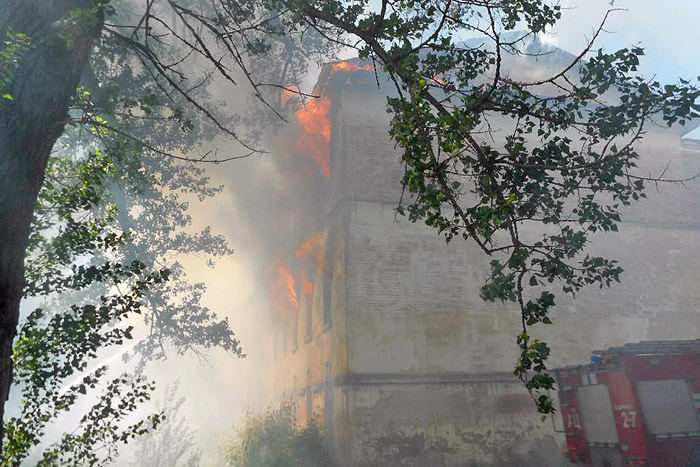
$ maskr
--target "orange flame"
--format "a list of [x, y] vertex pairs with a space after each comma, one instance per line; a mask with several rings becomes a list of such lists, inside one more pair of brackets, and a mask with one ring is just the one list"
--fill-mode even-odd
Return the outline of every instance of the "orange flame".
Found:
[[300, 151], [307, 154], [318, 164], [321, 171], [325, 177], [330, 177], [330, 122], [328, 118], [331, 103], [329, 99], [323, 97], [309, 101], [305, 107], [296, 112], [295, 117], [301, 128], [301, 133], [297, 141], [297, 146]]
[[297, 309], [299, 304], [295, 281], [294, 277], [289, 267], [283, 264], [276, 265], [276, 271], [277, 277], [274, 285], [273, 298], [274, 305], [283, 317], [286, 317], [287, 311]]
[[334, 73], [338, 71], [346, 71], [367, 70], [374, 70], [373, 66], [368, 64], [366, 65], [361, 65], [346, 61], [342, 61], [344, 62], [339, 62], [332, 65], [332, 72]]
[[318, 232], [309, 235], [299, 246], [296, 250], [296, 258], [301, 261], [310, 257], [314, 260], [316, 264], [323, 264], [324, 260], [323, 255], [323, 247], [325, 242], [325, 238], [323, 234]]
[[[297, 140], [297, 148], [301, 153], [309, 155], [316, 163], [325, 177], [329, 178], [331, 170], [330, 163], [330, 143], [331, 127], [328, 115], [330, 110], [331, 103], [329, 99], [323, 95], [325, 91], [316, 87], [313, 92], [322, 96], [311, 100], [305, 106], [294, 114], [301, 130], [300, 134]], [[331, 75], [339, 71], [373, 70], [373, 64], [362, 65], [351, 62], [343, 61], [331, 65]], [[288, 89], [299, 89], [289, 85], [287, 90], [282, 89], [282, 103], [287, 102], [295, 93]]]

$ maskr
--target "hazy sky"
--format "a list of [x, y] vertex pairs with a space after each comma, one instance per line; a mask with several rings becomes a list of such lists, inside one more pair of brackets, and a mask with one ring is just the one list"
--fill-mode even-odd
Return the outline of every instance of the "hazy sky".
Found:
[[616, 0], [613, 6], [609, 0], [562, 0], [562, 5], [565, 9], [562, 20], [552, 32], [551, 39], [555, 44], [573, 53], [579, 51], [585, 44], [585, 38], [591, 36], [609, 8], [622, 8], [628, 11], [618, 11], [611, 14], [606, 28], [608, 32], [601, 35], [599, 44], [610, 50], [640, 44], [645, 50], [646, 58], [642, 63], [642, 71], [646, 77], [655, 74], [661, 82], [674, 82], [678, 77], [695, 78], [700, 75], [700, 28], [697, 23], [700, 18], [700, 0]]

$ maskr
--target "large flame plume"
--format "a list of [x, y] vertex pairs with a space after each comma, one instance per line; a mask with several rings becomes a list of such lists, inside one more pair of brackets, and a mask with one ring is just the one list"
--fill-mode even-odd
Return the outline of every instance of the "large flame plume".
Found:
[[301, 109], [294, 114], [300, 128], [300, 132], [297, 142], [297, 148], [300, 152], [309, 156], [317, 163], [322, 173], [326, 178], [330, 178], [330, 141], [331, 129], [328, 115], [330, 108], [330, 100], [325, 97], [319, 97], [311, 100]]
[[[313, 291], [313, 284], [307, 277], [307, 271], [309, 267], [314, 268], [322, 267], [324, 262], [324, 250], [326, 238], [322, 232], [314, 232], [306, 237], [299, 245], [296, 250], [297, 267], [292, 267], [278, 260], [274, 267], [275, 279], [272, 285], [272, 292], [273, 304], [283, 319], [287, 317], [289, 313], [297, 309], [299, 305], [299, 293], [311, 295]], [[298, 270], [296, 275], [291, 271]]]
[[[294, 113], [298, 128], [295, 143], [284, 146], [282, 150], [287, 162], [279, 166], [290, 169], [283, 179], [288, 182], [281, 187], [289, 200], [297, 196], [311, 202], [301, 207], [292, 203], [287, 208], [295, 222], [284, 229], [289, 239], [305, 237], [293, 250], [279, 251], [275, 254], [270, 281], [272, 303], [283, 320], [298, 309], [301, 295], [312, 295], [314, 285], [309, 278], [315, 270], [324, 267], [326, 234], [317, 230], [321, 208], [317, 201], [323, 199], [327, 184], [314, 184], [314, 173], [320, 172], [326, 179], [331, 177], [330, 147], [331, 141], [331, 124], [330, 119], [331, 101], [328, 95], [328, 84], [334, 75], [343, 73], [342, 79], [349, 79], [355, 71], [374, 71], [373, 65], [347, 61], [327, 65], [324, 69], [320, 83], [313, 91], [314, 97], [306, 100], [305, 105]], [[292, 99], [303, 101], [306, 96], [295, 84], [287, 84], [280, 92], [280, 103], [284, 105], [292, 103]], [[314, 164], [304, 164], [305, 160]]]
[[[331, 128], [329, 117], [331, 102], [325, 95], [325, 88], [316, 88], [313, 93], [319, 96], [308, 101], [305, 106], [295, 113], [295, 118], [301, 130], [297, 140], [297, 148], [302, 154], [307, 155], [317, 164], [321, 172], [328, 179], [331, 173], [330, 158], [330, 148]], [[330, 77], [339, 72], [365, 71], [374, 70], [373, 66], [368, 64], [364, 65], [348, 61], [342, 61], [330, 66]], [[284, 103], [293, 96], [295, 88], [288, 87], [288, 89], [283, 89], [281, 98]]]

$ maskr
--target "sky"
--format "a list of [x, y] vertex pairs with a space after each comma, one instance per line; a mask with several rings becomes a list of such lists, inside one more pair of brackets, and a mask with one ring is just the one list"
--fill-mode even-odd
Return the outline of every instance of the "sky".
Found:
[[[562, 7], [562, 18], [546, 38], [549, 42], [575, 54], [582, 50], [609, 10], [613, 9], [620, 10], [611, 13], [606, 24], [606, 32], [601, 35], [596, 43], [609, 51], [631, 46], [641, 45], [645, 50], [646, 58], [641, 65], [642, 72], [647, 76], [656, 75], [658, 80], [665, 83], [675, 82], [678, 77], [693, 78], [700, 76], [700, 28], [697, 23], [700, 18], [700, 0], [559, 0]], [[378, 8], [381, 0], [371, 0], [370, 4]]]
[[616, 0], [612, 6], [610, 0], [563, 0], [561, 4], [563, 8], [563, 15], [561, 20], [546, 38], [554, 44], [575, 54], [582, 49], [610, 8], [618, 8], [626, 10], [612, 12], [606, 24], [606, 31], [600, 36], [599, 45], [610, 51], [639, 44], [645, 49], [646, 58], [641, 64], [641, 71], [646, 76], [656, 75], [658, 80], [664, 83], [675, 82], [679, 76], [687, 79], [700, 77], [700, 28], [697, 23], [700, 18], [700, 0]]

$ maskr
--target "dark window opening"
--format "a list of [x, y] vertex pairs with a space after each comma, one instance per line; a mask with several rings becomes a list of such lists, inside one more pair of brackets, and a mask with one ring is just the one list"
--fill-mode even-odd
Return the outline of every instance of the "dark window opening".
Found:
[[[303, 299], [299, 299], [299, 306], [293, 311], [292, 328], [292, 352], [296, 351], [298, 347], [299, 320], [300, 309]], [[301, 294], [298, 294], [298, 297], [301, 297]]]
[[333, 284], [333, 251], [335, 236], [329, 233], [329, 234], [326, 246], [325, 261], [323, 272], [323, 322], [324, 326], [330, 325], [331, 319], [332, 288]]

